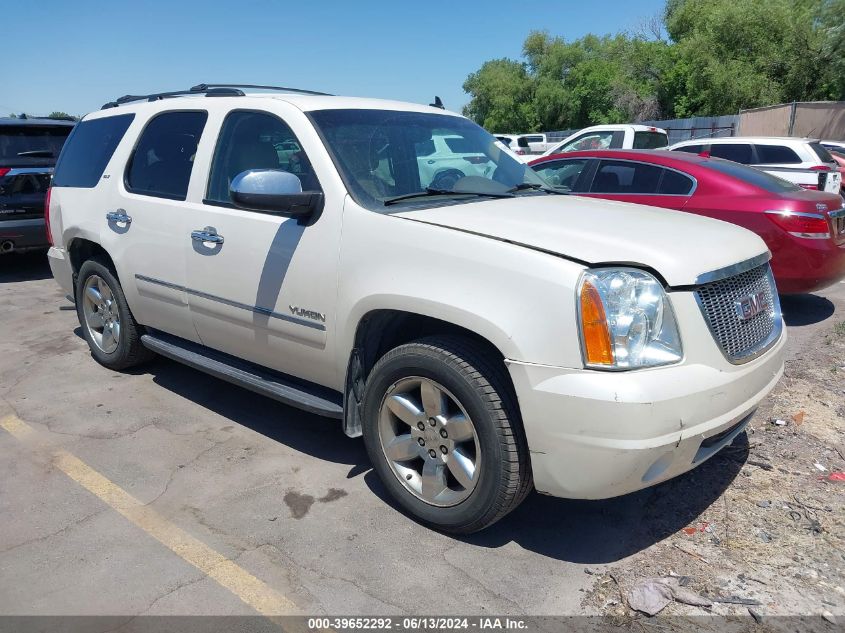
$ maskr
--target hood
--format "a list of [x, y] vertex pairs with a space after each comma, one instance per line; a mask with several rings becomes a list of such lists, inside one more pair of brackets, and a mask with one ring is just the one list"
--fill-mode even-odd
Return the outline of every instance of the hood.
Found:
[[672, 286], [692, 285], [701, 274], [724, 268], [768, 252], [766, 245], [756, 234], [735, 225], [687, 213], [639, 205], [573, 196], [538, 195], [476, 202], [429, 209], [411, 210], [393, 214], [408, 219], [469, 232], [553, 253], [591, 265], [610, 263], [647, 267], [656, 270]]

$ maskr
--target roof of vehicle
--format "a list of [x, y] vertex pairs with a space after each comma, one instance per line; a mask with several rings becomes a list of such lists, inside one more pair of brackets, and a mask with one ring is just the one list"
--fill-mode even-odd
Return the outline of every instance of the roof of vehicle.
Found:
[[740, 143], [758, 143], [775, 142], [784, 143], [788, 142], [803, 143], [814, 143], [819, 142], [819, 138], [798, 137], [760, 136], [736, 136], [734, 137], [702, 138], [679, 142], [672, 145], [671, 147], [676, 147], [694, 144], [711, 144], [715, 143], [719, 144]]
[[213, 108], [215, 104], [246, 104], [250, 100], [256, 99], [287, 102], [304, 112], [339, 109], [370, 109], [442, 114], [461, 117], [460, 114], [432, 106], [398, 101], [369, 98], [327, 95], [318, 95], [286, 93], [249, 92], [241, 95], [207, 97], [203, 94], [193, 94], [181, 95], [152, 100], [137, 100], [98, 110], [87, 115], [86, 119], [119, 114], [125, 112], [157, 111], [170, 109], [176, 104], [189, 104], [193, 106], [201, 102], [203, 107]]
[[583, 128], [576, 133], [582, 133], [586, 131], [618, 130], [630, 129], [634, 131], [657, 131], [665, 133], [664, 129], [653, 126], [638, 124], [601, 124]]
[[42, 127], [47, 126], [68, 127], [72, 127], [77, 123], [74, 121], [70, 121], [62, 119], [42, 118], [36, 118], [32, 117], [22, 118], [2, 117], [0, 120], [0, 126], [14, 126], [18, 127], [35, 126]]

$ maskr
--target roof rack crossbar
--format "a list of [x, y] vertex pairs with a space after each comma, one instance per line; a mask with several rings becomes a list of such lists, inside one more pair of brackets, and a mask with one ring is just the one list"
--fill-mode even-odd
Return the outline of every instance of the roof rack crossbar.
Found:
[[241, 88], [254, 89], [271, 90], [320, 96], [335, 96], [328, 93], [298, 88], [264, 85], [242, 84], [211, 84], [203, 83], [192, 87], [190, 91], [200, 92], [204, 92], [209, 89], [218, 88]]
[[215, 97], [224, 96], [244, 96], [244, 92], [239, 88], [273, 90], [284, 92], [323, 96], [333, 96], [326, 93], [302, 89], [273, 86], [242, 84], [198, 84], [187, 90], [182, 90], [148, 94], [144, 95], [125, 95], [103, 105], [101, 109], [113, 108], [127, 103], [146, 100], [150, 102], [172, 97], [202, 94]]

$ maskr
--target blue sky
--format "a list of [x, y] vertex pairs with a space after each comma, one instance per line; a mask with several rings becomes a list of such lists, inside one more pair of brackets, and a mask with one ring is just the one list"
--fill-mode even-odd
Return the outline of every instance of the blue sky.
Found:
[[485, 60], [502, 57], [518, 58], [527, 33], [538, 28], [571, 40], [590, 32], [601, 34], [637, 29], [644, 18], [660, 13], [665, 0], [626, 0], [531, 2], [489, 0], [468, 2], [433, 0], [428, 2], [311, 0], [295, 2], [276, 0], [240, 0], [236, 2], [182, 0], [94, 1], [19, 0], [6, 6], [3, 42], [8, 61], [0, 87], [0, 116], [23, 111], [41, 115], [56, 110], [82, 115], [121, 95], [187, 88], [201, 82], [274, 84], [308, 88], [339, 94], [377, 97], [429, 103], [437, 93], [449, 109], [459, 110], [469, 99], [460, 86]]

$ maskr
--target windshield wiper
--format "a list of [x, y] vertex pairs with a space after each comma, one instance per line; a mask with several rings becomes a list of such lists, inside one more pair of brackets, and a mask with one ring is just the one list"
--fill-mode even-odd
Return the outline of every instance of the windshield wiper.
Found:
[[402, 201], [417, 198], [441, 195], [468, 195], [501, 198], [506, 198], [515, 197], [511, 191], [495, 192], [491, 192], [455, 190], [449, 190], [428, 188], [424, 191], [410, 193], [388, 198], [383, 201], [384, 206], [389, 206]]
[[568, 195], [567, 192], [554, 189], [538, 183], [521, 183], [507, 190], [512, 193], [525, 190], [537, 190], [558, 195]]

